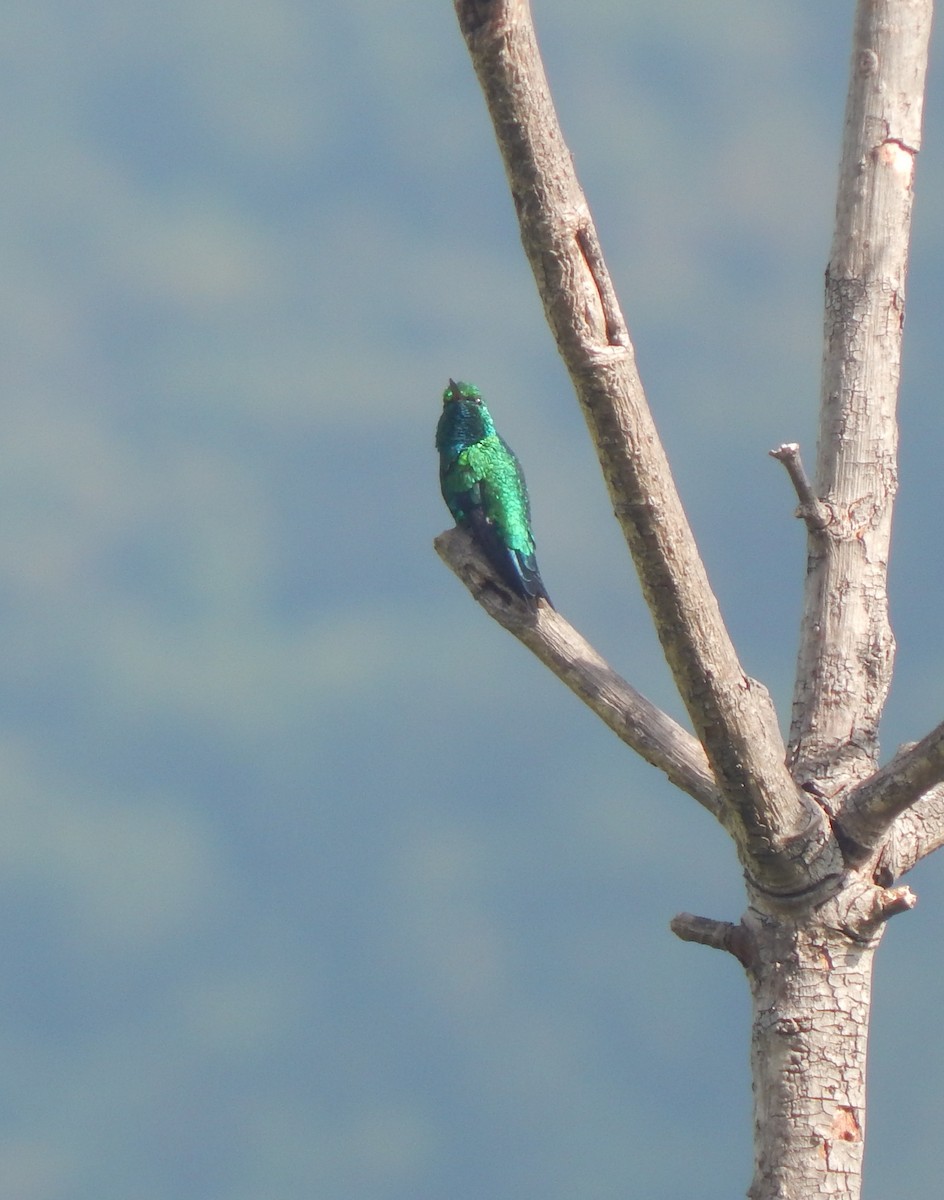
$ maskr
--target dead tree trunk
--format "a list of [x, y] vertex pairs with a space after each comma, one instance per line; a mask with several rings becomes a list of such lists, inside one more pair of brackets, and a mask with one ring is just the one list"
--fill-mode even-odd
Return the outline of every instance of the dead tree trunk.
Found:
[[634, 749], [716, 816], [734, 839], [747, 882], [747, 909], [738, 924], [681, 914], [671, 924], [678, 937], [727, 950], [743, 963], [753, 994], [752, 1064], [755, 1106], [755, 1164], [751, 1200], [808, 1200], [816, 1195], [854, 1200], [860, 1195], [865, 1113], [865, 1068], [873, 957], [887, 918], [914, 905], [913, 895], [895, 881], [944, 840], [944, 724], [879, 770], [877, 729], [891, 677], [894, 644], [887, 613], [886, 570], [897, 469], [896, 409], [914, 164], [918, 146], [932, 0], [858, 0], [834, 240], [827, 276], [820, 436], [815, 482], [807, 480], [795, 443], [771, 451], [791, 474], [808, 532], [808, 568], [789, 749], [784, 745], [766, 688], [745, 675], [721, 618], [645, 400], [626, 326], [551, 101], [526, 0], [456, 0], [455, 7], [496, 131], [528, 256], [548, 320], [584, 411], [611, 497], [695, 736], [663, 714], [610, 669], [558, 612], [542, 606], [534, 616], [493, 585], [487, 564], [464, 533], [456, 529], [437, 538], [437, 550], [487, 611], [535, 653]]

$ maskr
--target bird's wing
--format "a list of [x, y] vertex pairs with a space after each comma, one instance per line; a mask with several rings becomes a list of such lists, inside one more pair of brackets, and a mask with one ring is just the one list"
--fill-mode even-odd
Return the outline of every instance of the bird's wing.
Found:
[[482, 480], [483, 468], [479, 455], [475, 454], [476, 447], [471, 447], [459, 453], [453, 461], [441, 467], [440, 476], [443, 495], [456, 524], [468, 522], [471, 512], [476, 510], [481, 511], [483, 506], [482, 491]]
[[505, 439], [498, 437], [505, 452], [508, 461], [513, 469], [517, 482], [517, 490], [526, 523], [530, 525], [531, 516], [529, 495], [522, 467], [517, 456], [504, 440]]

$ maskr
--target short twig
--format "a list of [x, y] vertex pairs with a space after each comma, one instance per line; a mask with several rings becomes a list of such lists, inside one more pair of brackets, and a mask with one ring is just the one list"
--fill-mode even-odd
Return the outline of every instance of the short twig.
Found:
[[799, 500], [797, 515], [803, 519], [811, 532], [820, 532], [828, 526], [830, 518], [828, 509], [815, 495], [800, 456], [798, 443], [786, 443], [769, 451], [769, 455], [782, 463], [789, 475]]
[[683, 941], [692, 942], [727, 951], [735, 957], [746, 967], [750, 966], [754, 956], [754, 939], [749, 930], [741, 923], [735, 924], [681, 912], [671, 920], [670, 927], [673, 933]]
[[915, 894], [906, 886], [891, 888], [874, 887], [863, 882], [848, 889], [839, 900], [842, 907], [838, 928], [854, 941], [867, 944], [874, 942], [883, 924], [893, 916], [912, 910], [917, 902]]

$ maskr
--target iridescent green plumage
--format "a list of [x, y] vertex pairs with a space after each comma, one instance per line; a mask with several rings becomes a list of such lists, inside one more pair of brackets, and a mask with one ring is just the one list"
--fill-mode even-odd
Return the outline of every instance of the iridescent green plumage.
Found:
[[500, 437], [479, 392], [472, 384], [450, 381], [443, 395], [443, 411], [436, 430], [436, 446], [440, 455], [440, 478], [442, 493], [456, 524], [469, 530], [503, 582], [534, 609], [539, 597], [551, 604], [538, 570], [530, 524], [530, 506], [523, 473], [515, 454]]

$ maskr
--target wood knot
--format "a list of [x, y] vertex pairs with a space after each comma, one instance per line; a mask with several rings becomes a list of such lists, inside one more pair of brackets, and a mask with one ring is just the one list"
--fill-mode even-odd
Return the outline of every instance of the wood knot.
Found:
[[878, 68], [878, 56], [874, 50], [866, 49], [860, 54], [858, 62], [858, 68], [860, 73], [867, 76], [875, 74]]

